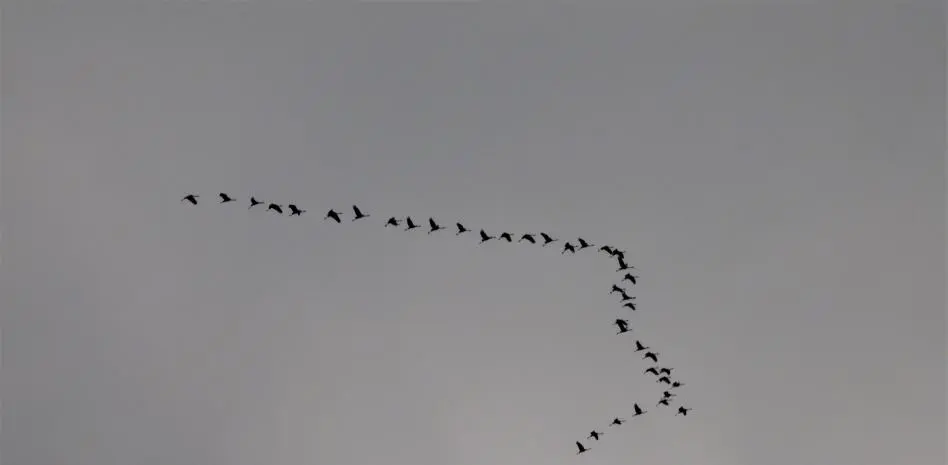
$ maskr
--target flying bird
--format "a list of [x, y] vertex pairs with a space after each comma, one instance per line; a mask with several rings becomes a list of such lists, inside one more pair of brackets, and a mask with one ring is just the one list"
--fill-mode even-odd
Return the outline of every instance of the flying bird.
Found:
[[670, 375], [672, 370], [675, 368], [670, 368], [664, 367], [666, 368], [660, 368], [658, 373]]
[[392, 217], [387, 220], [385, 227], [392, 226], [397, 226], [401, 223], [394, 217]]
[[508, 243], [512, 242], [512, 237], [510, 233], [506, 232], [505, 232], [501, 234], [500, 235], [499, 237], [508, 241]]
[[598, 441], [600, 436], [605, 434], [604, 433], [593, 430], [587, 438], [588, 439], [593, 439]]
[[627, 265], [626, 262], [621, 258], [618, 259], [619, 267], [616, 271], [623, 271], [629, 269], [634, 269], [634, 267], [629, 267], [631, 266]]
[[625, 420], [624, 420], [617, 417], [613, 419], [613, 420], [610, 424], [610, 426], [618, 426], [624, 423]]
[[577, 241], [579, 244], [579, 249], [581, 250], [590, 247], [595, 245], [590, 243], [589, 243], [582, 238], [578, 238]]
[[465, 232], [466, 232], [470, 231], [460, 223], [456, 223], [457, 231], [456, 235], [459, 235]]
[[482, 228], [480, 231], [480, 236], [481, 240], [480, 243], [483, 243], [491, 239], [493, 239], [496, 237], [488, 235]]
[[648, 351], [650, 352], [646, 352], [642, 358], [643, 360], [646, 359], [650, 359], [654, 362], [657, 363], [658, 361], [657, 357], [659, 353]]
[[606, 245], [599, 247], [599, 250], [608, 254], [611, 255], [613, 254], [614, 250], [612, 247]]
[[586, 448], [581, 442], [577, 441], [576, 440], [576, 445], [578, 448], [578, 450], [577, 455], [588, 451], [588, 450], [592, 450], [590, 448]]
[[369, 214], [365, 214], [355, 205], [353, 205], [353, 209], [354, 215], [353, 219], [350, 221], [355, 221], [359, 219], [368, 217], [370, 216]]
[[676, 388], [684, 385], [685, 384], [678, 381], [675, 381], [671, 383], [671, 387], [674, 388]]
[[273, 203], [270, 203], [267, 209], [268, 211], [272, 210], [279, 214], [283, 214], [282, 206], [278, 204]]
[[670, 399], [668, 398], [664, 398], [660, 400], [659, 400], [657, 404], [657, 406], [660, 405], [669, 406], [669, 403]]
[[650, 373], [656, 375], [654, 376], [659, 376], [659, 374], [657, 370], [657, 367], [651, 367], [647, 369], [642, 373]]
[[614, 325], [618, 327], [620, 331], [616, 334], [621, 334], [629, 331], [628, 325], [628, 321], [623, 319], [616, 319], [614, 323]]
[[613, 284], [610, 293], [611, 294], [618, 292], [624, 293], [626, 291], [625, 290], [617, 285]]
[[429, 218], [430, 231], [429, 229], [428, 234], [441, 229], [445, 229], [443, 227], [437, 224], [433, 218]]
[[619, 260], [624, 260], [625, 258], [625, 252], [618, 249], [613, 249], [611, 253], [611, 255], [616, 257]]
[[634, 412], [635, 412], [633, 416], [638, 416], [643, 414], [647, 412], [646, 410], [640, 408], [637, 403], [634, 403], [633, 406]]
[[635, 296], [629, 296], [625, 291], [620, 289], [620, 294], [621, 298], [620, 302], [635, 300]]
[[666, 390], [667, 391], [663, 391], [663, 398], [671, 398], [676, 396], [676, 394], [674, 394]]
[[247, 208], [249, 209], [259, 204], [262, 204], [263, 202], [256, 200], [255, 197], [252, 196], [250, 199], [250, 206]]
[[658, 378], [659, 379], [655, 382], [661, 383], [670, 384], [670, 379], [666, 376], [665, 376]]
[[198, 203], [197, 198], [199, 198], [199, 195], [195, 194], [189, 194], [184, 197], [180, 200], [183, 202], [183, 201], [187, 201], [195, 205]]
[[405, 231], [406, 231], [417, 228], [418, 227], [417, 225], [413, 223], [412, 219], [410, 217], [406, 217], [405, 221], [406, 225]]
[[330, 209], [327, 213], [324, 219], [332, 219], [338, 223], [342, 223], [341, 222], [340, 214], [332, 209]]
[[219, 195], [221, 198], [222, 199], [220, 203], [221, 203], [231, 202], [235, 200], [228, 195], [229, 194], [223, 193], [219, 193]]
[[560, 254], [564, 254], [568, 251], [571, 252], [575, 254], [576, 250], [574, 246], [571, 243], [567, 242], [564, 245], [563, 250]]
[[637, 310], [636, 309], [636, 304], [633, 302], [628, 302], [623, 305], [623, 307], [629, 308], [633, 311]]
[[645, 346], [638, 340], [636, 340], [635, 343], [636, 349], [635, 347], [635, 352], [637, 352], [645, 350], [650, 349], [650, 347]]
[[540, 232], [540, 234], [544, 241], [543, 247], [549, 244], [558, 240], [557, 238], [554, 238], [545, 233]]
[[637, 276], [633, 275], [630, 273], [626, 273], [624, 277], [623, 276], [623, 281], [627, 280], [631, 282], [634, 286], [637, 282]]
[[531, 243], [531, 244], [535, 244], [536, 243], [534, 234], [523, 234], [521, 238], [517, 242], [521, 242], [525, 240]]
[[306, 212], [306, 210], [302, 210], [297, 207], [297, 206], [293, 204], [289, 204], [288, 207], [291, 211], [290, 216], [301, 216], [301, 214]]
[[693, 410], [693, 408], [687, 408], [683, 406], [680, 406], [676, 412], [676, 416], [679, 414], [686, 416], [690, 410]]

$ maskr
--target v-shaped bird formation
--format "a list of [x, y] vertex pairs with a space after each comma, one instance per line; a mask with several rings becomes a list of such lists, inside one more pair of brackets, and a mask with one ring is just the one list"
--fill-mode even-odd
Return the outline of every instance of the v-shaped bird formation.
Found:
[[[596, 245], [582, 238], [576, 238], [574, 243], [567, 239], [560, 250], [561, 254], [576, 254], [586, 249], [595, 250], [616, 261], [617, 266], [616, 273], [623, 273], [618, 283], [613, 283], [609, 293], [618, 294], [620, 306], [634, 312], [637, 308], [634, 296], [628, 294], [628, 288], [622, 286], [627, 282], [629, 287], [637, 285], [639, 277], [631, 272], [636, 269], [625, 261], [626, 252], [610, 245], [603, 245], [595, 249]], [[654, 376], [655, 382], [667, 385], [655, 407], [673, 409], [671, 405], [678, 393], [673, 392], [685, 384], [671, 376], [674, 368], [659, 365], [659, 353], [635, 338], [633, 352], [642, 354], [641, 360], [651, 361], [651, 365], [642, 372]], [[459, 222], [455, 222], [455, 236], [471, 234], [482, 244], [491, 241], [505, 241], [512, 244], [526, 242], [543, 248], [561, 240], [546, 232], [528, 233], [518, 233], [519, 237], [515, 242], [515, 233], [503, 231], [491, 234], [484, 229], [470, 228]], [[403, 232], [424, 228], [429, 236], [449, 228], [429, 216], [426, 229], [422, 218], [417, 224], [410, 216], [400, 217], [392, 216], [387, 218], [382, 226], [386, 228], [402, 228]], [[251, 195], [248, 210], [260, 205], [266, 211], [278, 215], [284, 215], [284, 204], [260, 200]], [[627, 318], [616, 318], [611, 324], [617, 328], [617, 335], [621, 336], [634, 331]], [[330, 208], [322, 219], [342, 224], [347, 214]], [[373, 217], [353, 204], [350, 223]], [[288, 216], [301, 216], [308, 211], [290, 203], [285, 205], [289, 211]], [[648, 410], [633, 402], [630, 418], [644, 416]], [[187, 194], [180, 201], [194, 205], [198, 205], [200, 196], [196, 194]], [[598, 441], [606, 434], [593, 428], [585, 440]], [[233, 196], [223, 192], [218, 194], [220, 204], [237, 202]], [[679, 404], [674, 416], [687, 416], [692, 408]], [[627, 420], [615, 416], [607, 426], [611, 428], [621, 427]], [[591, 447], [576, 440], [577, 455], [590, 451]]]

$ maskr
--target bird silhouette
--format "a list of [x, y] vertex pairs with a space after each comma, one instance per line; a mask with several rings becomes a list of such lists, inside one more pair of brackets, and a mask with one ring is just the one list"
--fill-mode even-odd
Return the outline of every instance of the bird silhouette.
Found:
[[613, 420], [610, 424], [610, 426], [618, 426], [624, 423], [625, 420], [617, 417], [613, 419]]
[[642, 350], [647, 350], [651, 347], [644, 346], [639, 340], [636, 340], [635, 343], [636, 349], [635, 347], [635, 352], [644, 351]]
[[676, 396], [676, 394], [674, 394], [666, 390], [667, 391], [663, 391], [663, 398], [671, 398]]
[[197, 200], [200, 196], [196, 194], [188, 194], [181, 199], [182, 202], [187, 201], [193, 204], [193, 205], [197, 205], [198, 201]]
[[675, 368], [670, 368], [664, 367], [659, 369], [659, 373], [661, 374], [665, 374], [670, 375], [671, 373], [671, 371]]
[[604, 435], [604, 433], [593, 430], [586, 439], [593, 439], [598, 441], [601, 435]]
[[635, 300], [635, 296], [630, 296], [623, 290], [619, 290], [621, 298], [620, 302]]
[[623, 319], [616, 319], [613, 324], [619, 328], [619, 332], [616, 334], [621, 334], [629, 331], [628, 325], [628, 321]]
[[501, 234], [500, 233], [499, 238], [505, 239], [508, 243], [512, 242], [512, 237], [510, 233], [506, 232], [505, 232]]
[[668, 384], [670, 384], [670, 379], [666, 376], [664, 376], [657, 379], [656, 382]]
[[639, 416], [647, 412], [648, 411], [643, 409], [636, 403], [634, 403], [633, 406], [634, 411], [634, 415], [632, 416]]
[[219, 193], [219, 195], [221, 199], [220, 203], [225, 203], [234, 201], [235, 200], [228, 195], [229, 194], [223, 193]]
[[353, 209], [354, 215], [353, 219], [350, 221], [355, 221], [359, 219], [364, 218], [372, 216], [368, 214], [364, 214], [356, 205], [353, 205]]
[[626, 273], [624, 277], [623, 276], [623, 281], [627, 280], [631, 282], [634, 286], [637, 282], [637, 276], [633, 275], [630, 273]]
[[279, 214], [283, 214], [282, 206], [278, 204], [273, 203], [270, 203], [267, 209], [268, 211], [272, 210]]
[[413, 223], [412, 219], [410, 217], [406, 217], [405, 221], [406, 225], [405, 231], [406, 231], [417, 228], [418, 227], [417, 225]]
[[607, 245], [606, 245], [599, 247], [599, 251], [604, 252], [607, 254], [612, 255], [614, 250], [613, 248]]
[[327, 213], [324, 219], [332, 219], [338, 223], [342, 223], [341, 222], [340, 214], [332, 209], [330, 209]]
[[397, 226], [401, 223], [394, 217], [392, 217], [387, 220], [385, 227], [392, 226]]
[[250, 206], [247, 208], [249, 209], [259, 204], [262, 204], [263, 202], [256, 200], [255, 197], [252, 196], [250, 199]]
[[660, 375], [659, 374], [657, 370], [657, 367], [651, 367], [647, 369], [642, 373], [650, 373], [655, 375], [656, 376]]
[[614, 249], [612, 250], [611, 255], [615, 257], [619, 260], [624, 260], [625, 258], [625, 252], [618, 249]]
[[523, 234], [521, 238], [517, 242], [521, 242], [525, 240], [531, 243], [531, 244], [535, 244], [536, 243], [535, 236], [532, 234]]
[[610, 292], [610, 294], [617, 293], [615, 292], [625, 293], [625, 290], [617, 285], [613, 284], [611, 289]]
[[588, 451], [592, 449], [586, 448], [581, 442], [577, 441], [576, 440], [576, 445], [578, 449], [577, 455]]
[[561, 253], [561, 254], [565, 254], [567, 251], [571, 252], [575, 254], [576, 250], [574, 246], [570, 243], [566, 242]]
[[634, 269], [634, 267], [629, 267], [631, 266], [627, 265], [623, 258], [619, 258], [618, 260], [619, 268], [615, 271], [623, 271], [629, 269]]
[[456, 223], [457, 231], [456, 235], [460, 235], [461, 234], [470, 231], [460, 223]]
[[297, 207], [297, 206], [293, 204], [289, 204], [288, 207], [291, 211], [290, 216], [301, 216], [301, 214], [306, 212], [306, 210], [302, 210]]
[[693, 410], [693, 408], [687, 408], [683, 406], [680, 406], [676, 412], [676, 416], [679, 414], [686, 416], [690, 410]]
[[623, 305], [623, 307], [629, 308], [633, 311], [637, 310], [636, 309], [636, 304], [633, 302], [628, 302]]
[[549, 244], [558, 240], [557, 238], [554, 238], [545, 233], [540, 232], [540, 234], [544, 241], [543, 247]]
[[480, 239], [481, 237], [480, 243], [483, 243], [491, 239], [493, 239], [496, 237], [488, 235], [482, 228], [480, 231]]
[[652, 361], [656, 363], [658, 362], [658, 358], [656, 357], [660, 354], [659, 353], [648, 351], [650, 352], [646, 352], [642, 358], [643, 360], [646, 359], [651, 359]]
[[589, 243], [582, 238], [578, 238], [577, 241], [579, 245], [580, 250], [594, 246], [594, 244]]
[[671, 387], [673, 388], [677, 388], [682, 386], [685, 384], [678, 381], [675, 381], [671, 383]]
[[429, 229], [428, 234], [441, 229], [445, 229], [443, 227], [437, 224], [433, 218], [429, 218], [430, 231]]
[[660, 400], [659, 400], [657, 404], [657, 406], [660, 405], [669, 406], [670, 399], [668, 398], [664, 398]]

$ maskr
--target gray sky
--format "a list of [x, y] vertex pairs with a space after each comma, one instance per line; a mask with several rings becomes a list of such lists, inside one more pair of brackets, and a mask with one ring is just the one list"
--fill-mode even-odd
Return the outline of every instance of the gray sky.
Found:
[[[326, 3], [268, 6], [261, 2], [152, 2], [148, 6], [34, 1], [3, 8], [2, 332], [3, 465], [478, 465], [482, 464], [935, 465], [945, 464], [945, 32], [940, 5], [875, 7], [883, 2], [825, 2], [825, 6], [733, 6], [665, 8]], [[545, 249], [382, 228], [391, 214], [517, 233], [540, 230], [622, 246], [640, 273], [637, 313], [629, 315], [608, 292], [617, 277], [613, 261], [595, 253], [561, 256], [558, 247]], [[630, 351], [635, 337], [654, 347], [685, 384], [677, 399], [695, 409], [686, 419], [654, 407], [662, 388], [641, 372], [649, 365]], [[310, 210], [298, 219], [245, 208], [249, 195]], [[354, 203], [374, 215], [363, 222], [334, 225], [321, 219], [329, 207], [349, 212]], [[573, 443], [595, 427], [608, 433], [589, 453], [576, 457]], [[634, 401], [651, 411], [618, 429], [605, 428], [614, 415], [628, 418]], [[609, 323], [618, 316], [631, 316], [635, 336], [619, 338]], [[240, 204], [216, 205], [220, 190], [240, 196]], [[196, 208], [178, 201], [187, 191], [203, 196]]]

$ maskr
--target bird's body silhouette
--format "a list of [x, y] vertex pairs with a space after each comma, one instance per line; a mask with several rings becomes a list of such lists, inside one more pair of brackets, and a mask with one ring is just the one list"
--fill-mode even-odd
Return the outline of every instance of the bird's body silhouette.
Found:
[[353, 210], [354, 216], [352, 220], [350, 221], [355, 221], [359, 219], [365, 218], [371, 216], [371, 215], [363, 213], [356, 205], [353, 205]]
[[608, 245], [604, 245], [599, 248], [599, 251], [603, 252], [611, 256], [613, 253], [614, 249]]
[[666, 376], [662, 376], [655, 381], [659, 383], [671, 384], [671, 383], [670, 379]]
[[634, 286], [637, 282], [637, 276], [633, 275], [630, 273], [626, 273], [624, 277], [623, 276], [623, 281], [627, 280], [631, 282]]
[[496, 237], [488, 235], [485, 231], [486, 230], [481, 229], [480, 232], [480, 239], [481, 237], [480, 243], [483, 243], [491, 239], [493, 239]]
[[405, 222], [406, 226], [405, 231], [406, 231], [417, 228], [418, 227], [417, 225], [413, 223], [412, 219], [410, 217], [406, 217]]
[[624, 423], [625, 420], [617, 417], [613, 419], [613, 420], [610, 424], [610, 426], [619, 426]]
[[220, 203], [225, 203], [234, 201], [235, 200], [228, 195], [229, 194], [223, 193], [219, 193], [219, 195], [221, 199]]
[[668, 398], [664, 398], [660, 400], [659, 400], [657, 404], [657, 406], [660, 405], [669, 406], [670, 399]]
[[278, 204], [272, 203], [271, 202], [268, 206], [267, 210], [270, 211], [270, 210], [274, 211], [279, 214], [283, 214], [282, 206]]
[[525, 240], [531, 243], [531, 244], [535, 244], [536, 243], [535, 236], [532, 234], [523, 234], [519, 240], [517, 242], [521, 242]]
[[394, 217], [392, 217], [387, 220], [385, 227], [392, 226], [397, 226], [401, 223]]
[[650, 351], [646, 352], [642, 358], [643, 360], [646, 359], [650, 359], [654, 362], [656, 363], [658, 362], [658, 358], [656, 357], [660, 354], [658, 353]]
[[616, 319], [613, 324], [619, 328], [619, 332], [616, 334], [621, 334], [629, 331], [628, 325], [628, 321], [623, 319]]
[[587, 438], [588, 439], [593, 439], [598, 441], [601, 435], [604, 435], [604, 433], [593, 430], [593, 432], [592, 430]]
[[647, 411], [639, 407], [637, 403], [634, 403], [633, 406], [634, 411], [634, 415], [632, 416], [638, 416], [642, 415], [647, 412]]
[[675, 368], [673, 368], [664, 367], [659, 369], [659, 373], [661, 374], [665, 374], [670, 375], [672, 370]]
[[650, 347], [646, 346], [644, 346], [639, 340], [635, 340], [635, 352], [639, 352], [641, 351], [650, 349]]
[[249, 209], [259, 204], [262, 204], [263, 202], [256, 200], [255, 197], [252, 196], [250, 199], [250, 206], [247, 208]]
[[557, 238], [554, 238], [547, 234], [541, 232], [540, 235], [543, 238], [544, 242], [543, 246], [545, 246], [549, 244], [558, 240]]
[[687, 416], [688, 412], [693, 409], [691, 408], [687, 408], [683, 406], [680, 406], [676, 413], [676, 417], [679, 413], [680, 414], [684, 416]]
[[187, 201], [193, 204], [193, 205], [197, 205], [198, 201], [197, 200], [200, 196], [196, 194], [188, 194], [181, 199], [182, 202]]
[[625, 252], [618, 249], [613, 249], [611, 253], [611, 255], [615, 257], [619, 260], [624, 260], [625, 258]]
[[586, 448], [581, 442], [577, 441], [576, 445], [578, 449], [577, 455], [588, 451], [592, 449]]
[[671, 383], [671, 387], [673, 388], [677, 388], [682, 386], [685, 384], [678, 381], [675, 381]]
[[676, 396], [676, 394], [674, 394], [666, 390], [667, 391], [663, 391], [663, 398], [671, 398]]
[[306, 212], [306, 210], [302, 210], [298, 208], [295, 204], [289, 204], [288, 207], [291, 211], [290, 215], [288, 216], [301, 216], [301, 214]]
[[625, 293], [625, 290], [617, 285], [612, 285], [612, 287], [610, 291], [610, 294], [617, 293], [615, 292]]
[[324, 219], [331, 219], [337, 222], [337, 223], [341, 223], [341, 221], [340, 214], [332, 209], [330, 209], [327, 213]]
[[628, 301], [635, 300], [635, 296], [630, 296], [623, 290], [619, 290], [621, 298], [620, 302], [624, 302]]
[[566, 252], [570, 252], [575, 254], [576, 250], [574, 246], [570, 243], [566, 242], [561, 253], [561, 254], [565, 254]]
[[633, 311], [637, 310], [636, 309], [636, 304], [633, 302], [628, 302], [624, 304], [623, 307], [631, 309]]
[[456, 223], [457, 231], [456, 235], [460, 235], [461, 234], [469, 231], [469, 229], [468, 229], [460, 223]]
[[579, 245], [580, 250], [594, 246], [595, 245], [586, 241], [582, 238], [578, 238], [577, 241]]
[[503, 233], [499, 235], [499, 238], [504, 239], [509, 243], [512, 242], [512, 238], [511, 234], [507, 232], [503, 232]]
[[654, 376], [659, 376], [659, 374], [657, 370], [657, 367], [651, 367], [647, 369], [642, 373], [648, 373], [656, 375]]
[[430, 230], [429, 228], [428, 234], [432, 234], [431, 233], [445, 228], [437, 224], [433, 218], [429, 218], [429, 222]]
[[617, 272], [626, 270], [630, 269], [634, 269], [635, 268], [628, 265], [627, 265], [625, 261], [621, 258], [618, 259], [619, 268], [616, 270]]

